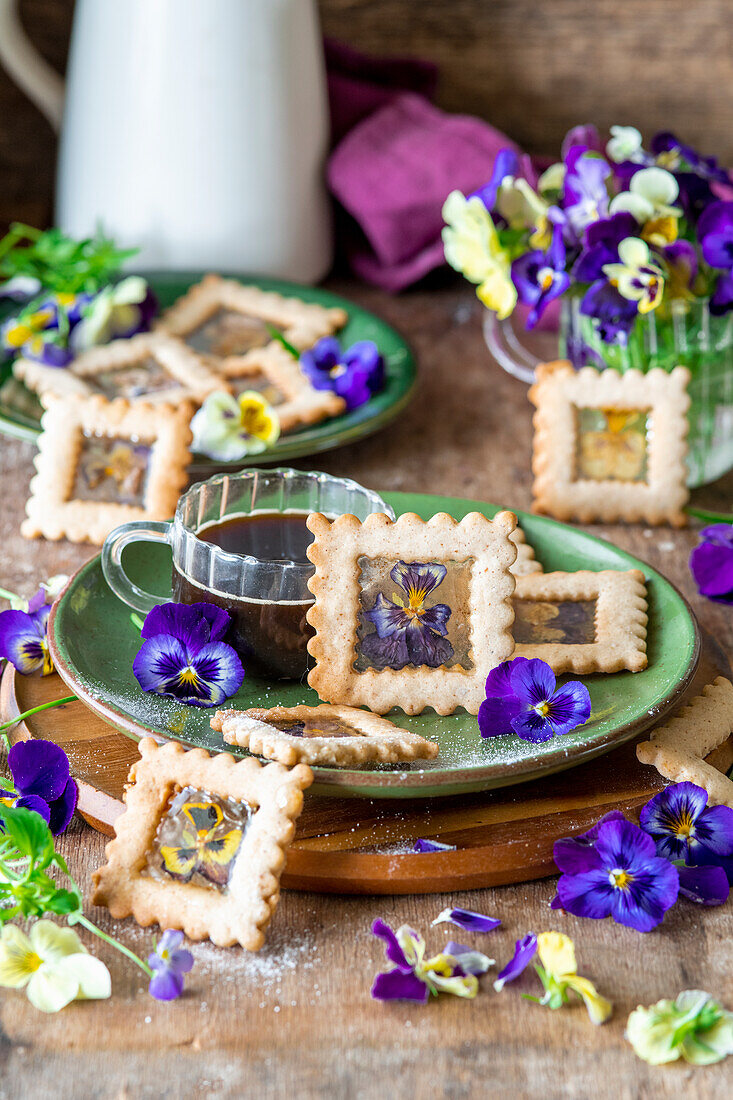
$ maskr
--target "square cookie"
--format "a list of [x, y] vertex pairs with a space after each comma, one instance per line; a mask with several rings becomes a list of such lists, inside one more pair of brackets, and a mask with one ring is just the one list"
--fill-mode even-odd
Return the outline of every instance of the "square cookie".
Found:
[[588, 367], [575, 371], [567, 361], [539, 365], [529, 398], [537, 408], [534, 417], [533, 486], [534, 510], [562, 520], [612, 523], [621, 521], [682, 526], [687, 522], [683, 508], [688, 499], [686, 464], [689, 398], [687, 390], [690, 374], [681, 366], [668, 373], [658, 368], [645, 374], [634, 369], [621, 375], [612, 369], [601, 371]]
[[345, 410], [345, 400], [330, 390], [317, 390], [301, 370], [298, 363], [288, 351], [277, 342], [273, 342], [255, 358], [244, 356], [230, 357], [222, 361], [219, 368], [227, 383], [227, 388], [237, 396], [248, 390], [254, 390], [261, 393], [277, 412], [282, 433], [286, 433], [300, 426], [316, 423], [339, 414]]
[[273, 343], [273, 328], [299, 351], [310, 347], [320, 338], [336, 332], [346, 323], [347, 315], [341, 308], [329, 308], [262, 290], [255, 286], [245, 286], [236, 281], [209, 274], [166, 310], [157, 323], [156, 329], [180, 338], [189, 349], [215, 364], [231, 355], [246, 356], [257, 362], [262, 349]]
[[51, 393], [60, 396], [89, 396], [97, 394], [109, 400], [120, 398], [131, 402], [172, 403], [187, 399], [200, 402], [211, 392], [228, 388], [221, 375], [217, 374], [179, 340], [160, 333], [143, 333], [128, 339], [117, 340], [82, 353], [64, 370], [21, 359], [14, 364], [14, 373], [31, 389], [40, 394]]
[[313, 707], [304, 705], [292, 707], [256, 708], [242, 711], [228, 709], [217, 711], [211, 721], [212, 728], [223, 733], [224, 741], [228, 744], [248, 749], [251, 753], [289, 765], [299, 763], [328, 766], [361, 766], [368, 763], [395, 763], [434, 758], [438, 755], [439, 745], [416, 734], [396, 726], [385, 718], [358, 708], [325, 704]]
[[187, 483], [192, 406], [187, 401], [175, 406], [132, 403], [119, 399], [110, 403], [101, 396], [60, 398], [46, 393], [36, 467], [21, 533], [26, 537], [67, 538], [76, 542], [88, 541], [100, 545], [116, 525], [135, 520], [165, 520], [173, 515], [179, 495]]
[[540, 658], [548, 663], [555, 673], [568, 672], [587, 674], [596, 672], [611, 673], [623, 670], [639, 671], [647, 667], [646, 644], [647, 606], [644, 576], [639, 570], [619, 571], [595, 571], [537, 573], [517, 577], [513, 603], [515, 616], [513, 629], [515, 657]]
[[350, 514], [331, 521], [318, 512], [310, 515], [306, 523], [316, 538], [306, 551], [316, 570], [308, 585], [316, 599], [306, 616], [316, 633], [307, 646], [316, 663], [307, 680], [322, 700], [367, 708], [382, 715], [395, 706], [412, 715], [432, 706], [439, 714], [451, 714], [460, 706], [475, 715], [485, 696], [485, 679], [490, 670], [513, 654], [511, 600], [516, 582], [509, 570], [517, 555], [510, 537], [517, 524], [512, 512], [501, 512], [491, 521], [479, 513], [471, 513], [459, 522], [443, 512], [426, 522], [410, 512], [393, 521], [383, 514], [370, 515], [363, 523]]
[[290, 770], [275, 762], [263, 766], [251, 757], [237, 762], [226, 752], [211, 756], [201, 748], [187, 751], [173, 742], [159, 748], [152, 738], [140, 741], [141, 760], [132, 767], [125, 795], [125, 811], [115, 824], [115, 838], [106, 847], [107, 864], [94, 872], [94, 904], [105, 905], [116, 920], [131, 916], [144, 928], [156, 922], [162, 928], [181, 929], [192, 940], [208, 939], [220, 946], [240, 945], [256, 952], [264, 943], [265, 931], [278, 902], [280, 877], [303, 803], [303, 791], [312, 783], [312, 772], [304, 764]]

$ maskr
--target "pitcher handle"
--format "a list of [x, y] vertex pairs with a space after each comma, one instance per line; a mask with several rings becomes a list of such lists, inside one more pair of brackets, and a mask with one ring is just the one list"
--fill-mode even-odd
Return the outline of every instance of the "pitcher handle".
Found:
[[139, 613], [146, 614], [155, 606], [161, 603], [161, 597], [148, 592], [136, 585], [126, 574], [122, 564], [122, 554], [126, 546], [133, 542], [140, 541], [169, 544], [168, 534], [172, 524], [168, 522], [144, 521], [136, 521], [119, 526], [111, 532], [104, 543], [101, 560], [103, 573], [108, 585], [118, 598]]
[[64, 97], [64, 80], [45, 60], [29, 40], [20, 22], [17, 7], [17, 0], [0, 0], [0, 61], [10, 76], [45, 116], [56, 133], [61, 129]]
[[529, 385], [534, 382], [536, 368], [540, 360], [521, 344], [509, 319], [499, 320], [495, 313], [487, 309], [484, 314], [483, 327], [485, 341], [489, 350], [500, 366], [510, 374]]

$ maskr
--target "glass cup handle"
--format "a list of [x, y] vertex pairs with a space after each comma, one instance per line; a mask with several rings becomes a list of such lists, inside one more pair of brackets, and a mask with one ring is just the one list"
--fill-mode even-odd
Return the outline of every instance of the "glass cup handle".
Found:
[[118, 598], [138, 612], [146, 614], [155, 606], [161, 603], [161, 597], [147, 592], [132, 582], [125, 572], [122, 563], [122, 553], [127, 545], [137, 541], [169, 543], [168, 534], [172, 524], [168, 522], [144, 521], [135, 521], [120, 526], [111, 532], [105, 541], [102, 552], [102, 570], [108, 585]]
[[535, 370], [540, 360], [521, 344], [509, 320], [499, 320], [495, 313], [487, 309], [484, 314], [483, 329], [486, 344], [492, 355], [503, 369], [516, 378], [528, 384], [534, 383]]

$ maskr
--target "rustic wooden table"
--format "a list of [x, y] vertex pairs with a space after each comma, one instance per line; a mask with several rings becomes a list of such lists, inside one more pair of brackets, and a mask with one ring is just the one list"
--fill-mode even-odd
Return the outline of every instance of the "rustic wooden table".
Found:
[[[622, 1036], [627, 1015], [638, 1004], [648, 1004], [686, 988], [705, 988], [733, 1008], [733, 905], [706, 911], [682, 901], [660, 928], [647, 936], [606, 922], [582, 921], [548, 911], [554, 880], [447, 896], [362, 898], [284, 892], [264, 949], [257, 955], [198, 944], [186, 995], [169, 1005], [153, 1001], [136, 971], [110, 948], [99, 952], [112, 971], [113, 995], [108, 1002], [73, 1004], [56, 1016], [40, 1016], [21, 994], [4, 990], [0, 1002], [0, 1097], [117, 1098], [216, 1096], [365, 1098], [499, 1095], [586, 1100], [692, 1096], [721, 1098], [730, 1092], [731, 1066], [650, 1068], [637, 1059]], [[331, 473], [349, 475], [377, 489], [441, 492], [527, 508], [530, 503], [531, 418], [525, 388], [491, 362], [480, 335], [480, 310], [470, 290], [456, 284], [393, 298], [346, 282], [332, 287], [382, 315], [411, 341], [420, 365], [419, 390], [402, 420], [372, 439], [318, 458], [315, 465]], [[516, 987], [496, 996], [489, 980], [473, 1003], [446, 997], [425, 1006], [373, 1003], [368, 993], [373, 976], [383, 963], [382, 947], [369, 932], [374, 917], [420, 929], [437, 950], [447, 937], [429, 924], [448, 901], [502, 917], [502, 927], [485, 939], [460, 933], [459, 940], [474, 943], [504, 963], [519, 935], [550, 928], [568, 932], [575, 940], [581, 968], [616, 1005], [612, 1021], [594, 1029], [581, 1006], [554, 1013], [523, 1001]], [[75, 569], [93, 553], [90, 546], [24, 541], [19, 534], [35, 448], [2, 438], [1, 585], [29, 595], [43, 577]], [[733, 654], [733, 620], [729, 609], [699, 599], [686, 567], [695, 532], [613, 527], [594, 530], [651, 563], [682, 589], [705, 627]], [[73, 873], [88, 894], [91, 870], [103, 860], [103, 837], [77, 822], [60, 843]], [[90, 916], [141, 954], [148, 952], [152, 934], [90, 908]], [[699, 505], [733, 511], [733, 477], [694, 495]], [[552, 355], [552, 338], [538, 336], [537, 347]]]

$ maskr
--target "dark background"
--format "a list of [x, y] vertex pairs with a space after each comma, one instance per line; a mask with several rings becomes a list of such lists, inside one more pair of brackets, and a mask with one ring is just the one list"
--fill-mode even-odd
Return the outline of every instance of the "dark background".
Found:
[[[430, 59], [441, 67], [438, 102], [449, 110], [475, 113], [491, 121], [531, 152], [555, 152], [565, 131], [576, 122], [636, 124], [648, 136], [656, 129], [671, 128], [704, 151], [717, 154], [728, 164], [733, 163], [733, 0], [320, 0], [324, 32], [364, 51], [386, 55], [412, 54]], [[36, 224], [48, 223], [51, 215], [55, 139], [47, 123], [6, 75], [0, 71], [0, 222], [20, 217]], [[22, 21], [45, 57], [60, 69], [64, 68], [74, 0], [20, 0]]]

